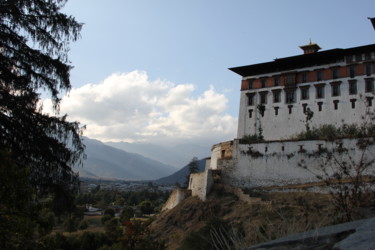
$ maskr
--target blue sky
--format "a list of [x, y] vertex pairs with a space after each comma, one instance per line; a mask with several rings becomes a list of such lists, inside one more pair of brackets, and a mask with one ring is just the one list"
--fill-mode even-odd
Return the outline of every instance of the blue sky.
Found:
[[375, 16], [375, 1], [319, 0], [312, 1], [292, 0], [239, 0], [233, 1], [215, 0], [110, 0], [106, 1], [88, 0], [69, 0], [62, 12], [75, 16], [78, 21], [85, 23], [81, 35], [81, 39], [71, 45], [70, 59], [75, 68], [71, 72], [72, 90], [61, 105], [62, 112], [67, 112], [70, 117], [88, 125], [86, 136], [106, 141], [111, 140], [140, 141], [158, 143], [189, 143], [210, 144], [235, 138], [236, 134], [239, 99], [240, 77], [227, 69], [231, 67], [253, 64], [272, 60], [278, 58], [301, 54], [300, 46], [308, 43], [310, 39], [320, 45], [323, 49], [346, 48], [375, 43], [375, 33], [367, 17]]

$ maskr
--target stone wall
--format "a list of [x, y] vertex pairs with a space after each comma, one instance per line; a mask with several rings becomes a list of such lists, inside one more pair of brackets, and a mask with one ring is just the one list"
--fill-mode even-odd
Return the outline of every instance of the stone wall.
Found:
[[188, 189], [192, 191], [192, 196], [198, 196], [202, 201], [206, 200], [206, 198], [211, 189], [212, 185], [213, 185], [212, 170], [209, 169], [205, 171], [200, 173], [194, 173], [190, 175], [189, 184], [189, 185]]
[[[371, 145], [365, 150], [361, 149], [358, 143], [360, 139], [342, 139], [331, 141], [320, 140], [300, 141], [281, 141], [247, 144], [241, 144], [239, 140], [233, 140], [233, 150], [231, 159], [218, 159], [217, 164], [217, 169], [222, 169], [222, 177], [225, 182], [231, 185], [243, 188], [278, 186], [316, 182], [318, 181], [315, 175], [322, 175], [322, 165], [327, 173], [333, 173], [335, 166], [335, 159], [337, 162], [358, 163], [363, 156], [368, 161], [374, 158], [375, 146]], [[372, 168], [364, 174], [370, 174], [374, 175], [375, 166], [372, 164]], [[328, 160], [327, 156], [327, 152], [333, 152], [334, 158]], [[298, 165], [304, 165], [308, 167], [307, 170]]]

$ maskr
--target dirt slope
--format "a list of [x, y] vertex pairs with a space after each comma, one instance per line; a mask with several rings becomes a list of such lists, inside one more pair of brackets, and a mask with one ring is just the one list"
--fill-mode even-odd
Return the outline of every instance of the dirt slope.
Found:
[[154, 237], [165, 240], [167, 245], [167, 249], [178, 249], [181, 245], [186, 236], [190, 233], [198, 230], [204, 227], [209, 219], [214, 218], [219, 218], [228, 223], [232, 229], [239, 229], [244, 232], [245, 236], [240, 243], [248, 246], [294, 233], [316, 228], [335, 223], [336, 217], [328, 195], [302, 192], [287, 193], [279, 192], [252, 194], [259, 197], [264, 201], [259, 204], [252, 205], [239, 199], [237, 196], [229, 192], [222, 185], [216, 184], [212, 193], [204, 203], [195, 197], [190, 197], [186, 199], [176, 207], [159, 215], [156, 219], [150, 226]]

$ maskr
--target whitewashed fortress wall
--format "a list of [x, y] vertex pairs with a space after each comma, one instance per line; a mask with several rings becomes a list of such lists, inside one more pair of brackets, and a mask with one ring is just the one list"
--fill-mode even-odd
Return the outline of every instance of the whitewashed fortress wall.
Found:
[[[246, 135], [259, 134], [260, 127], [265, 140], [278, 140], [287, 139], [305, 130], [307, 108], [313, 112], [313, 116], [310, 122], [311, 127], [316, 127], [322, 124], [331, 124], [337, 126], [344, 124], [359, 124], [365, 120], [367, 111], [374, 113], [374, 76], [375, 44], [346, 50], [338, 49], [281, 59], [272, 62], [235, 68], [230, 69], [242, 75], [242, 80], [237, 138], [241, 138]], [[285, 71], [273, 71], [283, 66]], [[259, 106], [264, 106], [264, 111], [259, 111]], [[299, 66], [300, 61], [303, 65]]]
[[[356, 139], [339, 139], [330, 141], [322, 140], [296, 141], [289, 141], [269, 142], [249, 144], [242, 144], [240, 140], [233, 140], [233, 155], [231, 159], [218, 159], [217, 166], [222, 172], [222, 177], [225, 182], [234, 186], [244, 188], [249, 188], [264, 187], [311, 183], [320, 181], [315, 175], [324, 175], [321, 168], [324, 167], [328, 173], [331, 173], [335, 167], [333, 161], [327, 162], [326, 152], [334, 152], [336, 159], [340, 162], [346, 162], [350, 163], [349, 156], [355, 164], [359, 164], [361, 156], [365, 159], [370, 160], [374, 158], [375, 147], [373, 138], [367, 139], [371, 142], [365, 150], [360, 149], [360, 142], [366, 139]], [[366, 175], [374, 175], [375, 171], [374, 165], [362, 174]], [[309, 171], [300, 166], [301, 164], [309, 167]], [[217, 147], [221, 147], [218, 143]]]

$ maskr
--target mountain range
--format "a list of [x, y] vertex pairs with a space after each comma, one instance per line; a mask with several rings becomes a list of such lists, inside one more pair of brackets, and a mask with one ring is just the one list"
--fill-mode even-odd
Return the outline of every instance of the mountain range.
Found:
[[163, 163], [169, 165], [173, 166], [179, 169], [186, 165], [191, 161], [194, 156], [200, 159], [210, 156], [210, 146], [202, 146], [191, 144], [187, 144], [171, 145], [167, 146], [151, 144], [147, 143], [139, 143], [117, 142], [105, 142], [107, 145], [126, 151], [126, 152], [139, 154], [143, 156]]
[[83, 162], [83, 166], [78, 166], [74, 169], [79, 172], [81, 177], [95, 178], [114, 179], [139, 180], [153, 180], [170, 175], [178, 170], [177, 168], [143, 156], [139, 154], [126, 152], [126, 151], [115, 148], [105, 144], [97, 140], [95, 140], [84, 137], [83, 141], [86, 146], [85, 152], [87, 157]]

